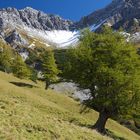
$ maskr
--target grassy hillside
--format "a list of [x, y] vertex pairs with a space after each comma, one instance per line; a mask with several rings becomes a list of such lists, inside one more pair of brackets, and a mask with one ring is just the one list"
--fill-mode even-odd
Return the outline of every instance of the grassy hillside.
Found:
[[[94, 111], [89, 112], [80, 114], [81, 107], [79, 103], [68, 97], [64, 95], [58, 94], [51, 90], [45, 91], [43, 83], [39, 82], [36, 84], [30, 81], [24, 80], [20, 80], [10, 75], [0, 72], [0, 140], [95, 140], [107, 140], [112, 139], [106, 136], [101, 135], [95, 131], [88, 129], [88, 126], [94, 123], [98, 117], [98, 113]], [[140, 140], [140, 137], [133, 132], [115, 122], [116, 121], [109, 120], [107, 126], [112, 136], [117, 139], [118, 138], [122, 140], [124, 139], [133, 140]]]

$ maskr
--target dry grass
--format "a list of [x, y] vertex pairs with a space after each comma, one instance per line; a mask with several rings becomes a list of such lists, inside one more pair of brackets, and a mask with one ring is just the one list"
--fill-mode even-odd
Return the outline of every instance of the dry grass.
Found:
[[[31, 81], [25, 80], [21, 80], [10, 75], [0, 72], [0, 140], [95, 140], [107, 140], [111, 138], [101, 135], [95, 131], [87, 128], [87, 126], [93, 124], [96, 120], [99, 114], [93, 110], [87, 113], [80, 114], [81, 107], [79, 103], [68, 97], [64, 95], [56, 93], [52, 90], [44, 91], [44, 85], [42, 82], [38, 82], [38, 84], [36, 84]], [[115, 122], [116, 121], [109, 120], [107, 126], [107, 127], [113, 134], [116, 138], [132, 140], [140, 140], [140, 137], [131, 131]], [[26, 83], [37, 86], [32, 88], [26, 87], [19, 87], [9, 82], [15, 82]]]

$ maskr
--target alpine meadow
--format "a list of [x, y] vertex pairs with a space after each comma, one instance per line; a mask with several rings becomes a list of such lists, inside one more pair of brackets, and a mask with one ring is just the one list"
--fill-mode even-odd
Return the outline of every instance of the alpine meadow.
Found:
[[[72, 0], [67, 2], [63, 1], [58, 2], [53, 0], [43, 1], [38, 2], [33, 0], [29, 1], [25, 0], [21, 2], [17, 0], [11, 1], [7, 1], [2, 0], [0, 6], [0, 140], [140, 140], [140, 0], [107, 0], [102, 3], [95, 1], [86, 0], [87, 2], [76, 1]], [[69, 19], [64, 18], [69, 17]]]

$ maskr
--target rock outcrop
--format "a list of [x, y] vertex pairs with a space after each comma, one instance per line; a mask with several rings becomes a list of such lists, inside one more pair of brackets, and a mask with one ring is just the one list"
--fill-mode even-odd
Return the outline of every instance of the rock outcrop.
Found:
[[28, 27], [37, 29], [42, 30], [70, 30], [70, 29], [73, 24], [73, 22], [69, 20], [62, 19], [61, 17], [54, 15], [50, 14], [46, 14], [42, 12], [29, 7], [24, 8], [26, 9], [18, 10], [14, 8], [10, 8], [10, 7], [8, 8], [4, 8], [0, 10], [0, 29], [3, 29], [10, 26], [28, 26]]
[[113, 0], [111, 4], [110, 4], [106, 7], [100, 10], [98, 10], [94, 12], [89, 15], [84, 17], [78, 22], [76, 24], [78, 28], [83, 28], [88, 26], [97, 25], [103, 22], [111, 26], [115, 29], [123, 28], [125, 30], [129, 32], [136, 32], [140, 31], [140, 0]]
[[[20, 36], [20, 32], [24, 31], [26, 35], [27, 34], [34, 37], [34, 38], [38, 38], [44, 41], [45, 39], [45, 44], [49, 43], [61, 47], [62, 45], [64, 46], [68, 46], [76, 43], [80, 34], [79, 29], [82, 29], [86, 27], [90, 27], [91, 31], [95, 31], [96, 30], [104, 24], [106, 24], [117, 30], [121, 28], [126, 32], [133, 34], [137, 33], [137, 35], [139, 35], [140, 29], [140, 0], [113, 0], [109, 5], [102, 9], [96, 11], [87, 16], [83, 17], [80, 21], [75, 23], [69, 20], [62, 19], [60, 16], [49, 14], [39, 11], [29, 7], [23, 8], [25, 9], [18, 10], [14, 8], [6, 8], [0, 9], [0, 34], [1, 38], [5, 39], [8, 43], [17, 44], [23, 45], [28, 44], [28, 40], [23, 39], [21, 35]], [[9, 36], [9, 32], [13, 32], [10, 34]], [[7, 37], [7, 33], [8, 31], [8, 35]], [[136, 39], [134, 40], [137, 40], [137, 36]], [[64, 32], [61, 31], [63, 30]]]
[[12, 45], [14, 45], [27, 46], [29, 44], [27, 40], [23, 39], [19, 33], [15, 30], [11, 32], [5, 39], [5, 41]]

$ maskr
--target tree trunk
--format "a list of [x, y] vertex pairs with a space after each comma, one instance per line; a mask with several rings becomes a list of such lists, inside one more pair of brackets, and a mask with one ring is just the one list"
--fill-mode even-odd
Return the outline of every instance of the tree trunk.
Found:
[[45, 89], [47, 90], [50, 84], [47, 80], [46, 83]]
[[105, 134], [105, 126], [107, 121], [109, 117], [106, 113], [102, 112], [100, 112], [99, 117], [97, 121], [93, 127], [95, 129], [99, 132], [103, 134]]
[[136, 128], [140, 129], [140, 124], [138, 124], [134, 119], [134, 123], [136, 127]]

